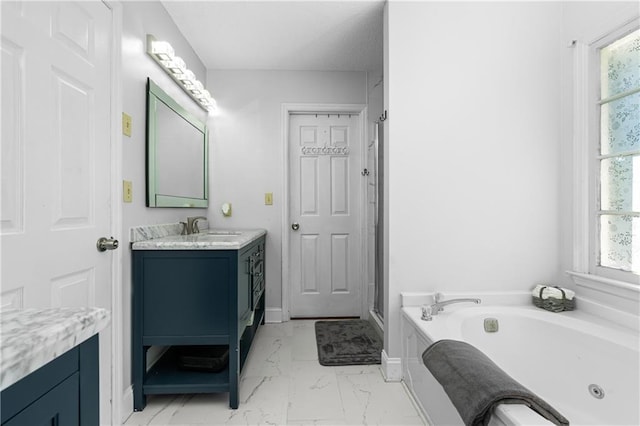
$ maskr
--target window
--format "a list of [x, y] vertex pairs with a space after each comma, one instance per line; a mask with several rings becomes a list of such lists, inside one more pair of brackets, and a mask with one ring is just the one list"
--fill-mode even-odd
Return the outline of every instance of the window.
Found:
[[640, 29], [631, 33], [606, 42], [598, 51], [600, 66], [600, 84], [598, 106], [600, 118], [599, 145], [595, 159], [595, 173], [599, 174], [595, 212], [595, 257], [594, 262], [599, 274], [609, 275], [621, 273], [615, 270], [640, 275]]

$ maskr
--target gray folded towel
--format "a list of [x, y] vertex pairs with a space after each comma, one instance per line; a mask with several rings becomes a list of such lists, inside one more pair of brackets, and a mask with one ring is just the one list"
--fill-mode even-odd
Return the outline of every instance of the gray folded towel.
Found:
[[467, 426], [487, 425], [495, 407], [499, 404], [525, 404], [545, 418], [557, 425], [569, 425], [569, 421], [552, 407], [543, 400], [516, 381], [502, 370], [483, 353], [468, 343], [454, 340], [440, 340], [429, 346], [424, 352], [422, 356], [425, 365], [442, 386]]

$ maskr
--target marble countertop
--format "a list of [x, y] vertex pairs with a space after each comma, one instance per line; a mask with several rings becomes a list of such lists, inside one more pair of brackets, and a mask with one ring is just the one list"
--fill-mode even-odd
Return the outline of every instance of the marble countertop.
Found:
[[239, 249], [247, 245], [266, 234], [266, 230], [262, 229], [217, 229], [207, 229], [197, 234], [185, 235], [174, 235], [164, 236], [143, 241], [132, 242], [132, 250], [220, 250]]
[[101, 308], [31, 308], [27, 309], [5, 311], [0, 313], [0, 389], [3, 390], [21, 379], [104, 329], [110, 323], [110, 312]]

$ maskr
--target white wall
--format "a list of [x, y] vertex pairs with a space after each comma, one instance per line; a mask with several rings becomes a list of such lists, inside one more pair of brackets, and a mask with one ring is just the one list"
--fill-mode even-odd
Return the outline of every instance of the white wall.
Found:
[[[561, 190], [560, 229], [560, 258], [562, 271], [573, 270], [573, 195], [574, 186], [573, 175], [573, 153], [572, 149], [573, 133], [573, 112], [574, 80], [577, 72], [574, 68], [574, 48], [563, 48], [562, 53], [562, 112], [561, 165], [560, 186]], [[562, 44], [567, 47], [573, 39], [587, 46], [640, 15], [640, 5], [637, 1], [625, 2], [600, 2], [563, 2], [562, 7]], [[582, 287], [577, 289], [571, 279], [563, 273], [560, 279], [562, 285], [574, 289], [582, 296], [625, 311], [638, 313], [638, 302], [603, 292], [595, 291]]]
[[[131, 267], [129, 243], [129, 227], [142, 225], [179, 222], [187, 216], [206, 215], [207, 211], [202, 209], [181, 209], [149, 208], [145, 206], [146, 195], [145, 184], [146, 180], [145, 163], [146, 78], [150, 77], [179, 103], [201, 119], [205, 121], [206, 115], [146, 53], [146, 34], [153, 34], [158, 39], [168, 41], [201, 81], [205, 83], [206, 75], [205, 67], [188, 44], [160, 3], [156, 2], [123, 2], [122, 59], [122, 79], [123, 111], [132, 117], [132, 137], [122, 136], [122, 177], [133, 182], [133, 203], [122, 203], [122, 221], [121, 246], [122, 266], [123, 350], [121, 362], [123, 363], [123, 392], [127, 392], [131, 384]], [[132, 407], [132, 402], [128, 393], [121, 413], [127, 417]]]
[[[285, 103], [341, 103], [366, 104], [367, 86], [366, 73], [360, 72], [251, 71], [225, 70], [209, 70], [207, 75], [208, 89], [217, 102], [219, 112], [209, 121], [210, 131], [210, 226], [246, 228], [263, 228], [267, 230], [266, 255], [266, 306], [270, 315], [280, 316], [282, 305], [282, 231], [284, 174], [281, 105]], [[224, 202], [232, 203], [232, 217], [224, 217], [219, 209]], [[265, 192], [273, 192], [273, 206], [264, 205]]]
[[555, 2], [524, 3], [390, 2], [388, 6], [388, 72], [385, 76], [389, 155], [389, 293], [385, 348], [390, 357], [400, 357], [399, 326], [400, 291], [456, 291], [527, 290], [539, 282], [555, 281], [559, 274], [558, 231], [559, 203], [558, 180], [560, 121], [560, 65], [561, 5]]

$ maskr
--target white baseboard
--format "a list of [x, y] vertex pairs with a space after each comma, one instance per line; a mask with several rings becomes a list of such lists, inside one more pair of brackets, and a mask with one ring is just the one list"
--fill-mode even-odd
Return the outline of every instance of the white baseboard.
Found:
[[265, 311], [265, 323], [279, 323], [283, 322], [282, 308], [266, 308]]
[[122, 411], [121, 412], [121, 420], [119, 424], [124, 424], [129, 417], [130, 417], [133, 412], [133, 389], [131, 384], [124, 392], [122, 395], [121, 406]]
[[382, 372], [386, 381], [391, 382], [400, 382], [402, 378], [402, 371], [401, 358], [389, 358], [385, 350], [383, 349], [381, 359], [381, 366]]

